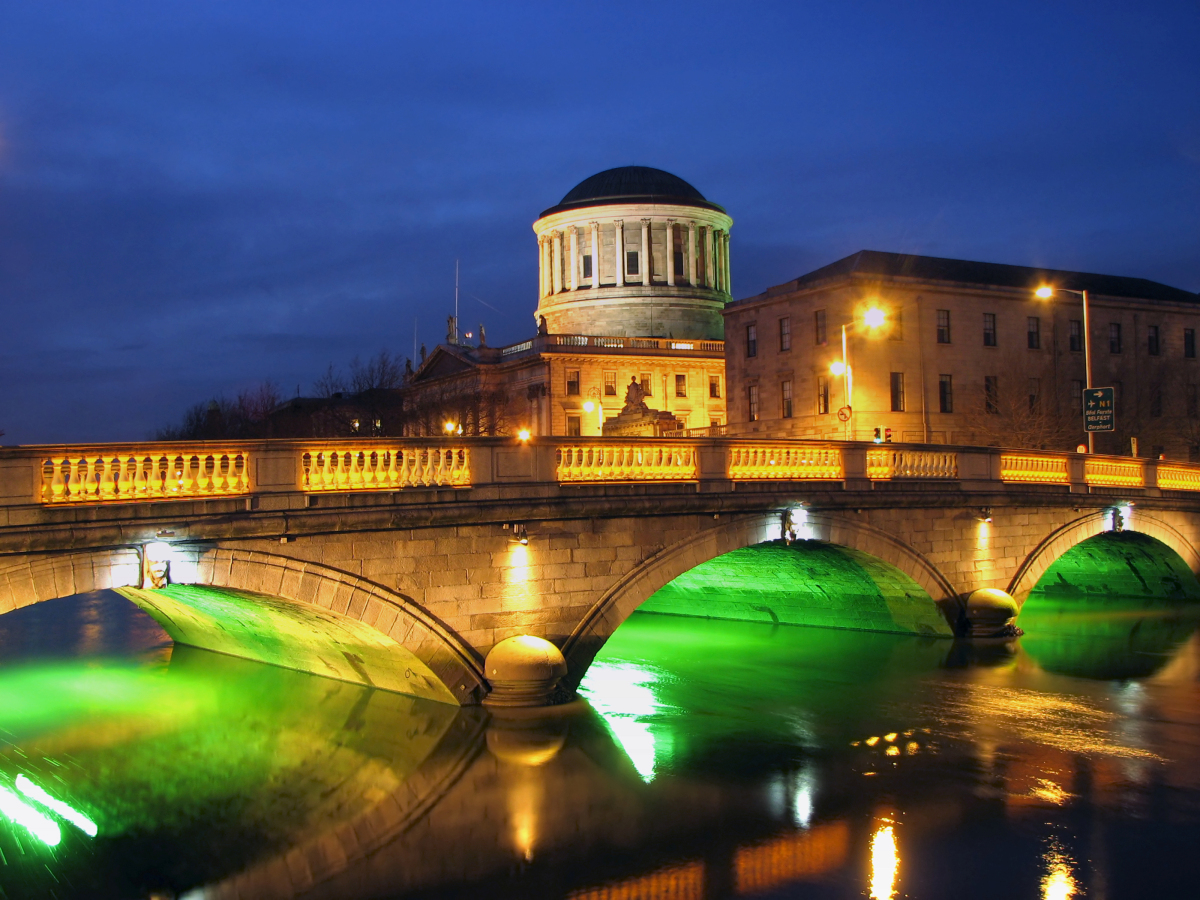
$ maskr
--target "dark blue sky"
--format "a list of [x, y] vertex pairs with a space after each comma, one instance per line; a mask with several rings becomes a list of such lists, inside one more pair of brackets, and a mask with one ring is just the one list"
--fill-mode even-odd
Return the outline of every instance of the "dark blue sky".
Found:
[[1200, 291], [1200, 7], [1195, 2], [877, 3], [370, 3], [138, 2], [90, 4], [16, 1], [0, 5], [0, 411], [5, 443], [140, 439], [214, 393], [230, 396], [266, 377], [306, 394], [325, 366], [386, 348], [411, 355], [414, 319], [429, 346], [442, 339], [453, 302], [454, 261], [461, 258], [464, 322], [485, 321], [492, 345], [516, 341], [532, 331], [538, 269], [532, 221], [584, 177], [614, 165], [649, 164], [682, 176], [732, 213], [733, 293], [741, 298], [863, 248], [1141, 276]]

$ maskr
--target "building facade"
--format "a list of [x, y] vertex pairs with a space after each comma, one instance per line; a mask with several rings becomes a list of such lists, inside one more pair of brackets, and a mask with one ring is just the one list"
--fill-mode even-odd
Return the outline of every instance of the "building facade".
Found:
[[733, 219], [691, 185], [669, 173], [645, 167], [624, 167], [602, 172], [581, 182], [533, 224], [538, 246], [539, 300], [534, 315], [536, 335], [509, 347], [493, 348], [461, 342], [452, 323], [446, 340], [421, 363], [406, 389], [410, 434], [436, 433], [448, 422], [466, 433], [573, 435], [600, 435], [603, 423], [621, 411], [631, 378], [641, 385], [650, 408], [672, 412], [686, 430], [723, 425], [726, 417], [722, 310], [730, 299], [729, 233]]
[[[1115, 387], [1117, 430], [1097, 437], [1096, 452], [1129, 454], [1131, 438], [1138, 438], [1139, 454], [1194, 458], [1200, 453], [1196, 335], [1200, 325], [1200, 296], [1141, 279], [864, 251], [755, 296], [729, 304], [725, 310], [729, 432], [812, 438], [1072, 448], [1085, 439], [1081, 404], [1086, 380], [1081, 290], [1089, 293], [1093, 385]], [[1035, 296], [1041, 285], [1056, 288], [1049, 300]]]

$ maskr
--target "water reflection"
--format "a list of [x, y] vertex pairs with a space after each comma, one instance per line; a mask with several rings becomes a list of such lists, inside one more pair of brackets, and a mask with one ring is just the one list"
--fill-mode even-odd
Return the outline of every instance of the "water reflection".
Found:
[[1043, 900], [1068, 900], [1076, 895], [1078, 886], [1072, 872], [1073, 861], [1052, 841], [1044, 856], [1046, 872], [1042, 880], [1042, 892]]
[[873, 834], [871, 841], [871, 875], [869, 896], [874, 900], [891, 900], [895, 895], [895, 886], [899, 865], [894, 824], [886, 819]]
[[[25, 661], [0, 671], [0, 885], [9, 897], [144, 897], [157, 890], [200, 900], [476, 897], [596, 900], [758, 897], [1108, 897], [1186, 895], [1185, 849], [1200, 838], [1200, 692], [1200, 640], [1193, 634], [1147, 678], [1114, 682], [1065, 676], [1016, 643], [1002, 660], [962, 655], [945, 640], [634, 615], [584, 680], [587, 701], [537, 718], [497, 718], [183, 648], [172, 650], [168, 666], [146, 658]], [[8, 794], [50, 820], [62, 833], [54, 849], [34, 839], [3, 805]], [[69, 821], [67, 808], [97, 825], [94, 838]], [[1110, 659], [1103, 636], [1097, 654]]]

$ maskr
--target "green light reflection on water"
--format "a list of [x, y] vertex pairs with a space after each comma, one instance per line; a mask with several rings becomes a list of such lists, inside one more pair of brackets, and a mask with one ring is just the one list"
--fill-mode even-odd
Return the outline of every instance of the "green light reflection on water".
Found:
[[669, 707], [658, 699], [657, 690], [663, 674], [654, 667], [630, 662], [609, 661], [597, 659], [589, 669], [579, 690], [603, 719], [613, 737], [620, 745], [645, 783], [653, 782], [659, 762], [669, 756], [670, 733], [655, 734], [651, 720]]
[[7, 788], [0, 786], [0, 812], [13, 823], [22, 827], [31, 835], [49, 847], [56, 847], [60, 842], [62, 837], [61, 830], [57, 824], [34, 808], [20, 799], [16, 794]]
[[89, 818], [62, 801], [56, 799], [41, 787], [33, 783], [29, 778], [23, 775], [18, 775], [15, 783], [18, 791], [27, 797], [53, 812], [61, 818], [74, 825], [90, 837], [95, 837], [98, 830], [96, 824]]

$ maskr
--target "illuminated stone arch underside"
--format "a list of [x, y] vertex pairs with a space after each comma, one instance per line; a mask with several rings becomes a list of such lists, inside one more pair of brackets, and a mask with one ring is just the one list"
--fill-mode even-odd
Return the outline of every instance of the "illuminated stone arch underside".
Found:
[[[623, 578], [598, 601], [564, 645], [572, 685], [576, 685], [606, 640], [637, 609], [711, 617], [933, 635], [951, 636], [950, 617], [957, 614], [958, 596], [950, 583], [936, 567], [905, 543], [877, 529], [832, 515], [809, 513], [798, 542], [789, 547], [781, 543], [782, 510], [744, 518], [701, 532], [660, 552]], [[839, 580], [839, 591], [856, 584], [857, 591], [847, 604], [814, 583], [823, 577]], [[742, 596], [732, 601], [721, 599], [731, 591]]]
[[[1009, 584], [1008, 591], [1022, 606], [1053, 564], [1074, 548], [1091, 538], [1112, 531], [1112, 510], [1101, 510], [1081, 517], [1055, 530], [1034, 548], [1020, 567]], [[1146, 511], [1135, 509], [1126, 521], [1125, 530], [1153, 538], [1175, 553], [1186, 567], [1193, 573], [1200, 573], [1200, 555], [1190, 541], [1170, 524]]]
[[140, 557], [134, 548], [27, 556], [0, 570], [0, 613], [54, 598], [103, 589], [115, 589], [147, 612], [179, 643], [342, 680], [452, 703], [476, 703], [484, 694], [481, 668], [471, 649], [411, 600], [370, 581], [329, 567], [261, 552], [213, 548], [198, 550], [175, 549], [171, 564], [173, 584], [162, 590], [139, 589]]

